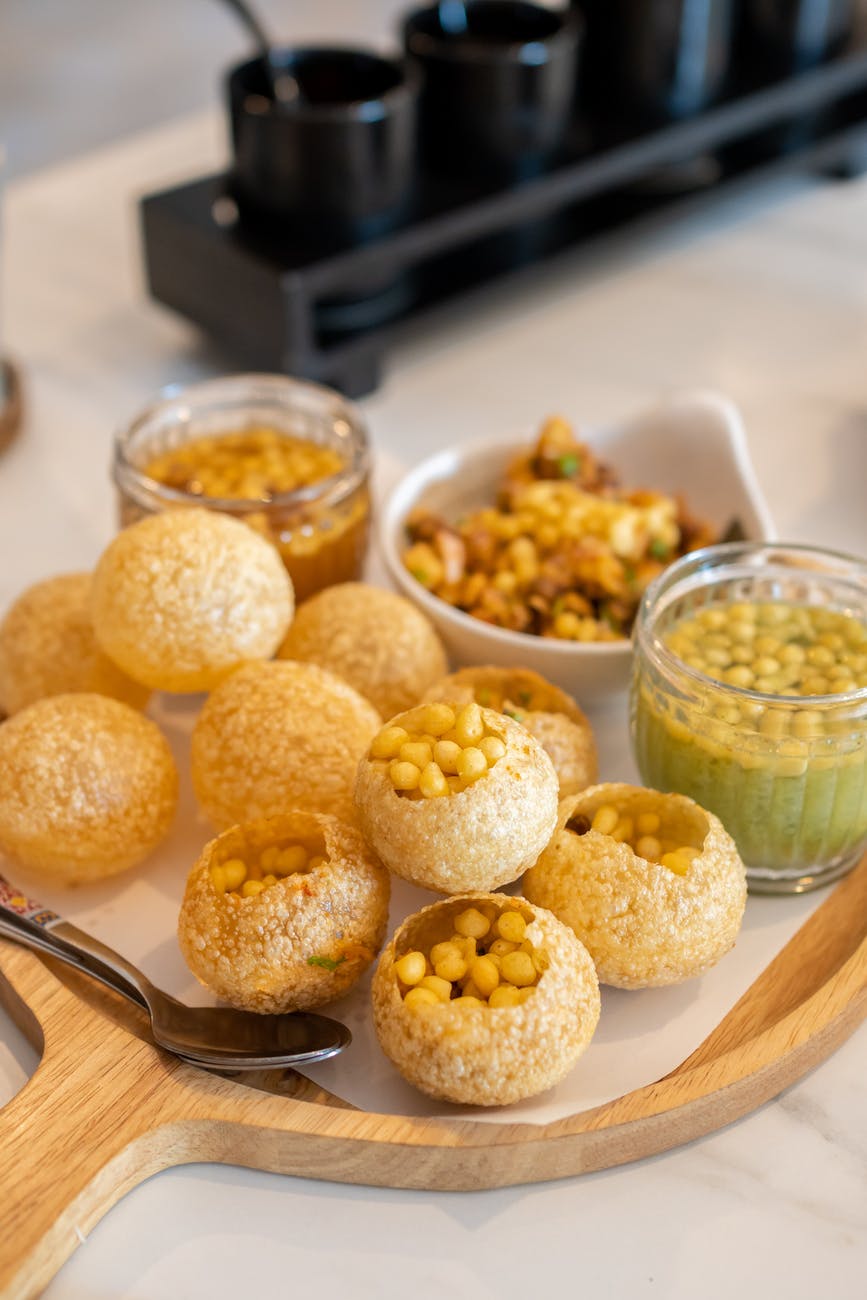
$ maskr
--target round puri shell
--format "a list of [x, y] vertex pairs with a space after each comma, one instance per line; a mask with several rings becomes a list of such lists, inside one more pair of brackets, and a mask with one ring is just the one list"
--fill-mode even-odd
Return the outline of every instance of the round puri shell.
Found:
[[[472, 788], [446, 797], [415, 801], [400, 795], [392, 785], [385, 767], [365, 757], [359, 762], [355, 797], [362, 828], [377, 853], [393, 873], [419, 886], [449, 894], [478, 890], [491, 890], [516, 879], [539, 855], [555, 829], [557, 812], [557, 777], [545, 751], [522, 726], [494, 710], [481, 710], [488, 731], [506, 743], [506, 754]], [[412, 730], [420, 726], [423, 706], [397, 716], [391, 723]]]
[[[390, 884], [387, 871], [368, 848], [357, 829], [333, 817], [295, 811], [287, 815], [232, 827], [206, 846], [190, 873], [179, 917], [178, 936], [182, 952], [195, 978], [235, 1007], [262, 1013], [279, 1013], [318, 1006], [340, 997], [358, 980], [380, 950], [387, 923]], [[272, 844], [304, 843], [311, 851], [325, 855], [326, 861], [308, 873], [286, 876], [254, 898], [243, 898], [215, 890], [209, 868], [236, 857], [260, 853]]]
[[[520, 721], [541, 744], [552, 760], [558, 777], [561, 798], [584, 789], [598, 779], [598, 765], [595, 741], [589, 721], [572, 698], [533, 670], [492, 666], [474, 666], [461, 669], [432, 684], [422, 697], [426, 701], [442, 700], [462, 704], [475, 700], [484, 705], [486, 691], [495, 692], [515, 706]], [[524, 708], [523, 701], [532, 701], [532, 707]]]
[[416, 703], [428, 685], [446, 672], [447, 662], [443, 645], [429, 620], [406, 599], [390, 591], [360, 583], [346, 583], [327, 588], [302, 604], [277, 655], [281, 658], [312, 662], [339, 675], [370, 701], [386, 719]]
[[244, 523], [222, 514], [195, 508], [172, 510], [144, 518], [118, 534], [100, 558], [93, 579], [92, 614], [95, 633], [103, 650], [136, 680], [152, 688], [177, 692], [210, 690], [242, 663], [270, 658], [276, 652], [292, 618], [294, 599], [291, 581], [275, 548]]
[[88, 882], [111, 876], [144, 860], [169, 831], [177, 803], [178, 777], [169, 746], [156, 725], [126, 704], [95, 694], [68, 694], [37, 701], [0, 726], [0, 850], [10, 858], [65, 884]]
[[315, 666], [286, 661], [249, 665], [239, 670], [210, 695], [196, 723], [192, 738], [191, 760], [194, 789], [202, 809], [219, 829], [253, 819], [278, 815], [293, 808], [330, 813], [354, 821], [352, 793], [357, 763], [382, 723], [375, 709], [340, 678]]
[[[716, 817], [682, 795], [660, 793], [623, 784], [603, 784], [561, 801], [558, 831], [522, 884], [527, 898], [549, 909], [571, 928], [592, 954], [601, 983], [627, 988], [672, 985], [699, 975], [715, 964], [733, 945], [742, 921], [746, 899], [745, 869], [733, 841]], [[701, 844], [701, 852], [683, 876], [638, 856], [628, 845], [591, 830], [581, 836], [565, 829], [566, 822], [578, 812], [591, 818], [596, 809], [607, 802], [634, 816], [645, 811], [659, 812], [683, 843]]]
[[[383, 951], [374, 976], [372, 994], [375, 1030], [383, 1051], [411, 1084], [432, 1097], [461, 1104], [504, 1105], [538, 1094], [559, 1082], [587, 1047], [595, 1030], [600, 1011], [599, 987], [593, 964], [587, 951], [551, 913], [520, 898], [475, 894], [437, 902], [406, 920]], [[402, 998], [394, 964], [407, 952], [417, 948], [428, 952], [431, 945], [452, 935], [454, 917], [468, 906], [482, 904], [518, 908], [530, 924], [526, 933], [535, 946], [546, 949], [551, 962], [529, 1000], [512, 1008], [470, 1007], [446, 1003], [429, 1007], [408, 1008]]]
[[74, 692], [98, 693], [121, 700], [137, 708], [145, 708], [150, 691], [126, 675], [100, 648], [95, 639], [90, 613], [91, 575], [83, 572], [60, 575], [30, 586], [11, 606], [0, 624], [0, 709], [11, 715], [42, 698]]

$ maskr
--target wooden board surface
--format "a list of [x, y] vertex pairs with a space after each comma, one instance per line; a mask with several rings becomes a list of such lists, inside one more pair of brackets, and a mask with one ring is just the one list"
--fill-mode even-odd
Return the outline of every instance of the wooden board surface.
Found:
[[367, 1113], [350, 1106], [290, 1071], [284, 1072], [278, 1097], [182, 1064], [151, 1044], [144, 1015], [84, 977], [6, 942], [0, 942], [0, 1000], [43, 1056], [34, 1076], [0, 1113], [0, 1203], [4, 1208], [4, 1229], [0, 1243], [0, 1294], [10, 1300], [37, 1295], [100, 1218], [120, 1197], [157, 1171], [186, 1162], [219, 1162], [341, 1182], [441, 1190], [468, 1190], [548, 1180], [610, 1167], [669, 1149], [721, 1127], [756, 1108], [829, 1055], [867, 1015], [867, 857], [818, 909], [702, 1045], [668, 1077], [603, 1105], [546, 1125], [415, 1118]]

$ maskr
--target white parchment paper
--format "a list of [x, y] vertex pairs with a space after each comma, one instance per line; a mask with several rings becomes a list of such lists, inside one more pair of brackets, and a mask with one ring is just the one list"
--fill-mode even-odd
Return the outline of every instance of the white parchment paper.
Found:
[[[370, 974], [347, 997], [323, 1010], [350, 1025], [354, 1041], [342, 1055], [303, 1071], [331, 1091], [364, 1110], [413, 1116], [464, 1115], [493, 1121], [551, 1122], [613, 1099], [665, 1076], [696, 1049], [826, 896], [826, 891], [793, 898], [749, 898], [745, 923], [736, 946], [715, 969], [699, 979], [669, 989], [630, 991], [604, 989], [600, 1024], [591, 1045], [567, 1078], [555, 1089], [535, 1099], [490, 1112], [432, 1102], [405, 1083], [382, 1054], [375, 1039], [369, 1007]], [[201, 699], [162, 696], [149, 709], [169, 737], [181, 772], [181, 805], [173, 834], [150, 863], [114, 880], [73, 890], [50, 887], [19, 869], [0, 863], [0, 868], [19, 888], [105, 941], [139, 965], [156, 984], [191, 1004], [213, 1001], [188, 972], [175, 940], [176, 922], [188, 870], [213, 832], [198, 814], [189, 781], [189, 738]], [[600, 746], [600, 770], [605, 780], [636, 780], [629, 754], [625, 699], [591, 716]], [[436, 896], [395, 879], [389, 930]]]
[[[662, 1078], [685, 1060], [700, 1045], [827, 896], [828, 888], [801, 897], [749, 898], [744, 925], [735, 947], [715, 968], [700, 979], [667, 989], [631, 991], [603, 989], [601, 1022], [589, 1048], [563, 1083], [539, 1098], [490, 1111], [431, 1102], [404, 1082], [381, 1052], [375, 1038], [370, 1011], [370, 972], [347, 998], [322, 1009], [350, 1026], [354, 1042], [339, 1056], [303, 1072], [329, 1090], [366, 1111], [417, 1116], [465, 1116], [499, 1122], [549, 1123], [603, 1103]], [[183, 962], [175, 937], [177, 917], [188, 870], [213, 832], [197, 811], [189, 780], [189, 738], [202, 697], [158, 696], [148, 710], [170, 738], [181, 775], [181, 802], [174, 832], [150, 863], [113, 881], [74, 890], [52, 889], [18, 869], [0, 867], [22, 890], [94, 934], [138, 964], [155, 983], [191, 1005], [214, 1000], [195, 981]], [[614, 699], [599, 709], [583, 698], [581, 702], [594, 727], [599, 751], [601, 781], [638, 781], [630, 752], [626, 698]], [[389, 930], [437, 896], [394, 879]], [[376, 465], [376, 495], [380, 500], [402, 473], [398, 460], [379, 452]], [[368, 567], [369, 581], [389, 585], [375, 548]]]

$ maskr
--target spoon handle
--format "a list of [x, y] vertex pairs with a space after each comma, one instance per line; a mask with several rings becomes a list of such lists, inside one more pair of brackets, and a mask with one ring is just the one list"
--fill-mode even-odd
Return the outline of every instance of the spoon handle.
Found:
[[146, 1003], [136, 990], [107, 968], [94, 961], [88, 961], [56, 942], [49, 933], [32, 932], [23, 924], [19, 924], [19, 919], [0, 914], [0, 936], [37, 952], [54, 958], [76, 970], [98, 981], [123, 996], [143, 1010], [148, 1010]]
[[297, 80], [288, 69], [276, 58], [273, 45], [260, 21], [245, 0], [224, 0], [228, 7], [234, 11], [250, 34], [258, 48], [270, 89], [272, 99], [277, 103], [288, 104], [301, 98], [300, 87]]
[[[64, 919], [52, 910], [25, 896], [0, 875], [0, 927], [9, 937], [74, 964], [82, 965], [98, 978], [116, 988], [118, 980], [124, 992], [139, 1004], [147, 1006], [150, 983], [138, 969], [109, 947]], [[107, 980], [103, 971], [111, 977]]]

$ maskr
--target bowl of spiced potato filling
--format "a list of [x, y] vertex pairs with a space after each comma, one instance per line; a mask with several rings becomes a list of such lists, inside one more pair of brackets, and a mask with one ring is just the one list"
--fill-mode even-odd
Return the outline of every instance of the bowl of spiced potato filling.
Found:
[[620, 426], [584, 433], [560, 415], [547, 418], [535, 434], [503, 436], [443, 450], [408, 472], [387, 501], [380, 526], [383, 551], [393, 582], [431, 618], [455, 663], [530, 668], [583, 701], [625, 690], [629, 684], [632, 626], [644, 591], [675, 559], [724, 538], [767, 539], [775, 532], [750, 463], [745, 432], [736, 408], [714, 394], [689, 394], [674, 398]]

